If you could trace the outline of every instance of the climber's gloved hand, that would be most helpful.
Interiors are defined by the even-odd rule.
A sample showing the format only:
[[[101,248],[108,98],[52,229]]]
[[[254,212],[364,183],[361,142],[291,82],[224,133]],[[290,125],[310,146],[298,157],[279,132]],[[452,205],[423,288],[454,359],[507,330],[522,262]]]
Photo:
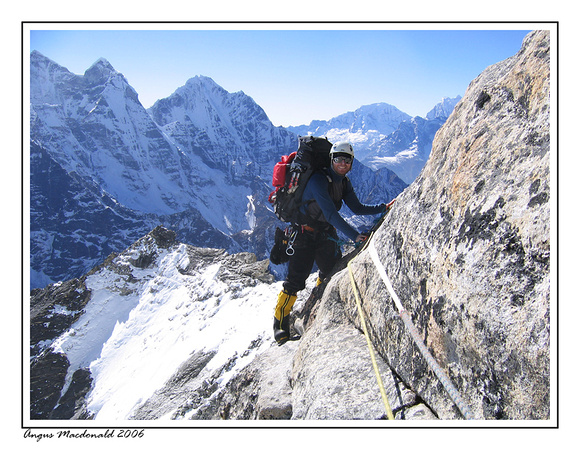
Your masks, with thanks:
[[[355,240],[355,244],[359,244],[363,243],[368,239],[369,235],[370,234],[364,233],[358,235]]]

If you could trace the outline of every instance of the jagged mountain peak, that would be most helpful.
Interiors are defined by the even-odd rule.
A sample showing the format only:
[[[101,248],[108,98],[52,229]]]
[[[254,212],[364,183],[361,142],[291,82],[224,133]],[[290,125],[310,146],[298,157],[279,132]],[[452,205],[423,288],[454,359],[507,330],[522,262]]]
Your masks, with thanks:
[[[228,92],[218,84],[211,77],[203,75],[197,75],[190,78],[185,82],[185,87],[208,87],[212,89],[218,89],[224,93]]]
[[[161,126],[174,122],[184,123],[189,122],[193,123],[199,128],[211,128],[212,122],[217,119],[226,126],[235,120],[241,109],[245,109],[246,113],[250,112],[250,116],[246,117],[249,121],[259,121],[270,123],[265,111],[249,96],[242,91],[231,93],[215,82],[212,78],[202,75],[198,75],[187,80],[186,83],[168,97],[159,100],[148,110],[156,122]],[[231,126],[229,132],[235,134]]]
[[[453,110],[457,103],[461,100],[461,96],[459,95],[454,98],[445,97],[426,114],[426,119],[431,120],[438,118],[446,119],[452,114]]]
[[[398,114],[403,113],[397,107],[391,104],[384,102],[371,103],[373,104],[364,105],[354,111],[355,116],[356,115],[368,114],[367,115],[376,113],[383,114],[387,113],[388,114]]]
[[[86,72],[97,69],[106,71],[111,72],[117,73],[117,72],[111,64],[106,58],[102,57],[99,57],[89,68]]]
[[[113,76],[119,75],[120,73],[114,69],[107,59],[101,57],[88,69],[85,72],[84,76],[87,82],[94,84],[101,84],[107,81]]]
[[[40,52],[36,50],[32,50],[30,54],[30,57],[31,65],[37,65],[39,64],[50,65],[58,67],[64,70],[65,71],[70,73],[67,69],[62,66],[46,56]]]
[[[123,74],[119,72],[104,58],[100,58],[87,69],[83,75],[74,74],[64,67],[53,61],[35,50],[31,52],[31,103],[38,105],[45,103],[66,109],[65,115],[82,114],[81,110],[74,111],[67,108],[72,104],[80,104],[84,103],[83,108],[88,108],[90,112],[100,99],[105,97],[118,96],[112,92],[117,92],[123,97],[130,99],[135,103],[139,102],[137,93],[129,84]],[[84,96],[84,100],[75,100],[71,101],[71,97],[76,98],[80,95]],[[117,105],[123,102],[112,102]]]
[[[187,80],[187,81],[183,87],[186,88],[200,90],[204,90],[209,93],[210,92],[225,97],[250,99],[249,100],[253,102],[255,101],[242,90],[233,92],[229,92],[219,84],[212,78],[208,76],[204,75],[197,75]]]
[[[193,99],[200,96],[206,96],[225,97],[231,94],[218,84],[210,77],[202,75],[197,75],[188,79],[185,84],[177,89],[170,97],[179,96]]]
[[[242,91],[230,93],[208,77],[199,75],[190,79],[167,98],[158,100],[148,111],[153,119],[163,130],[165,134],[171,137],[183,148],[188,148],[201,157],[208,166],[226,171],[235,177],[246,174],[251,177],[257,175],[265,178],[280,154],[288,153],[294,143],[295,135],[282,128],[275,128],[263,109],[249,96]]]
[[[184,85],[178,88],[167,98],[158,100],[157,102],[162,102],[175,97],[180,97],[192,101],[201,98],[211,98],[223,100],[228,98],[245,97],[250,98],[242,90],[234,93],[229,92],[217,83],[210,77],[202,75],[196,75],[196,76],[189,78]],[[155,109],[155,104],[151,109]]]

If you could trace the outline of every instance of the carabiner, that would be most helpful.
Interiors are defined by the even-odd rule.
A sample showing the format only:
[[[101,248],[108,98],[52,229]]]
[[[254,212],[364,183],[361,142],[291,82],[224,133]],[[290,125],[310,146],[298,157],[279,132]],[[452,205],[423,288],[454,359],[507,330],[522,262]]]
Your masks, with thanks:
[[[292,230],[289,235],[288,242],[286,250],[286,255],[291,256],[296,252],[293,248],[293,244],[296,238],[297,234],[297,230],[296,230],[292,228]],[[288,236],[288,228],[286,231]]]

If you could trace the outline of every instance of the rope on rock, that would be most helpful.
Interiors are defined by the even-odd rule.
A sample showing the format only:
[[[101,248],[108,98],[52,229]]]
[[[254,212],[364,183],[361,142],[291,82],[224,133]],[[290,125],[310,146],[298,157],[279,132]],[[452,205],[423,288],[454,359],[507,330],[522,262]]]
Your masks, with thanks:
[[[404,308],[387,275],[386,271],[379,258],[372,239],[377,226],[370,234],[369,238],[365,240],[363,250],[369,249],[369,253],[373,262],[391,297],[407,330],[410,334],[422,355],[439,380],[454,403],[458,408],[465,419],[470,420],[474,420],[474,415],[469,407],[448,377],[431,354],[421,338],[418,330],[413,323],[409,312]],[[375,373],[381,394],[389,420],[394,420],[392,410],[389,403],[376,361],[369,334],[367,329],[362,307],[352,269],[351,264],[353,260],[347,264],[351,283],[354,293],[363,331],[366,339]],[[380,221],[381,223],[393,202],[388,206],[386,211]]]
[[[373,366],[381,394],[382,399],[386,410],[387,416],[389,420],[394,420],[393,413],[389,403],[378,367],[375,357],[371,341],[366,326],[366,322],[364,318],[361,302],[358,293],[351,266],[352,259],[348,264],[349,274],[356,301],[357,307],[360,317],[361,323],[368,347]]]
[[[451,381],[443,371],[431,354],[423,342],[417,329],[412,322],[409,312],[403,307],[399,298],[394,290],[384,267],[380,261],[375,247],[373,242],[370,242],[368,246],[370,256],[379,274],[387,288],[399,312],[399,314],[411,336],[430,367],[436,375],[446,390],[448,394],[463,415],[465,419],[471,420],[475,418],[469,407],[464,401],[459,393]]]
[[[405,310],[400,312],[400,316],[406,326],[414,341],[430,367],[432,369],[452,400],[460,410],[465,419],[470,420],[475,419],[468,405],[464,401],[452,382],[443,371],[420,338],[419,332],[412,322],[409,312]]]

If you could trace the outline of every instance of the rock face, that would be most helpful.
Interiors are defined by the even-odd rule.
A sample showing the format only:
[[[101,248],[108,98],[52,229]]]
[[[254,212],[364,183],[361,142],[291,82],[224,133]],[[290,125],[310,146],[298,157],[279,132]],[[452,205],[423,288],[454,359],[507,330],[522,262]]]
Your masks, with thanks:
[[[218,419],[335,420],[377,420],[386,419],[386,411],[377,382],[365,337],[349,318],[343,300],[337,295],[336,284],[331,281],[324,296],[318,299],[322,289],[317,289],[309,300],[315,300],[308,331],[299,341],[290,341],[282,347],[275,346],[265,351],[227,385],[225,390],[195,418]],[[377,364],[390,406],[396,419],[436,419],[435,415],[423,401],[403,383],[381,358],[377,356]],[[293,310],[299,316],[308,305],[308,300]]]
[[[550,201],[549,32],[538,31],[528,35],[518,55],[490,67],[471,83],[464,97],[436,137],[430,159],[419,177],[398,199],[388,219],[375,236],[375,246],[394,287],[433,355],[454,382],[478,419],[546,419],[550,417]],[[380,352],[397,374],[431,406],[440,418],[454,418],[460,416],[410,339],[368,255],[365,251],[358,257],[355,266],[375,342]],[[351,303],[347,276],[341,273],[340,294],[345,302]]]

